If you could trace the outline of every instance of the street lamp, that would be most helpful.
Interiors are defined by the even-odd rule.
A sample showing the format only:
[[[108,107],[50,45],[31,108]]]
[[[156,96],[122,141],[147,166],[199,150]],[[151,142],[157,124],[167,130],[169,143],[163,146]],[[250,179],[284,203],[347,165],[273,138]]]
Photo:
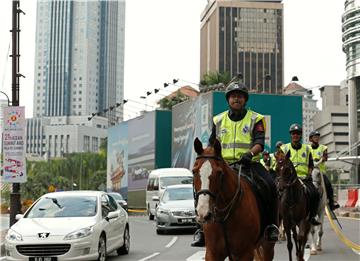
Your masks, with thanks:
[[[254,92],[258,91],[258,87],[262,84],[268,82],[266,81],[271,81],[272,78],[270,74],[265,74],[267,75],[264,75],[262,79],[259,80],[256,84],[254,88],[250,88],[249,91],[250,92]],[[263,88],[263,93],[265,90],[265,88]]]
[[[5,92],[1,91],[0,92],[0,93],[4,94],[7,98],[8,106],[12,105],[11,104],[10,100],[8,96]]]

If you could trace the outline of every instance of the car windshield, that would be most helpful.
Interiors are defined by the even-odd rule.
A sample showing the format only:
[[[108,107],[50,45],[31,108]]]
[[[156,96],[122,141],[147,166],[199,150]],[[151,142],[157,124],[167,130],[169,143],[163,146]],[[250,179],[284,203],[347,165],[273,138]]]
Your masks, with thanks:
[[[117,193],[110,193],[108,194],[116,200],[124,200],[121,194]]]
[[[172,177],[161,177],[160,180],[160,184],[161,188],[164,188],[171,185],[186,184],[192,184],[193,178],[189,176],[174,176]]]
[[[170,188],[166,189],[162,197],[162,201],[167,202],[167,201],[186,200],[192,200],[193,198],[193,189],[191,188]]]
[[[46,218],[69,217],[87,217],[94,216],[97,211],[97,198],[94,196],[62,196],[58,197],[50,196],[41,199],[36,203],[26,215],[25,217],[30,218]]]

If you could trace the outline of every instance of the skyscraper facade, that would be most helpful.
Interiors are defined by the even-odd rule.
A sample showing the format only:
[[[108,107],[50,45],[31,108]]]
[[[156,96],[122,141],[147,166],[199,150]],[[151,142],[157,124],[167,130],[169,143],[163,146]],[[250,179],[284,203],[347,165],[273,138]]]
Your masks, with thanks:
[[[83,116],[90,115],[95,112],[99,112],[123,101],[123,79],[125,23],[125,1],[63,1],[57,0],[49,1],[39,0],[37,7],[37,22],[36,39],[34,99],[34,117],[65,116]],[[108,111],[104,114],[112,124],[122,119],[121,107]]]
[[[268,93],[281,93],[283,86],[283,6],[280,0],[269,1],[245,0],[232,1],[224,0],[211,0],[201,15],[201,50],[200,79],[206,72],[229,72],[232,77],[241,72],[245,84],[254,91]]]
[[[348,87],[348,97],[347,95],[349,110],[349,154],[355,156],[360,155],[359,136],[360,138],[360,38],[358,37],[360,33],[360,2],[355,0],[345,0],[345,10],[342,19],[342,29],[343,33],[342,37],[343,43],[343,50],[346,54],[347,85]],[[360,180],[360,169],[358,163],[355,162],[354,168],[357,175],[353,175],[353,182],[357,184]]]

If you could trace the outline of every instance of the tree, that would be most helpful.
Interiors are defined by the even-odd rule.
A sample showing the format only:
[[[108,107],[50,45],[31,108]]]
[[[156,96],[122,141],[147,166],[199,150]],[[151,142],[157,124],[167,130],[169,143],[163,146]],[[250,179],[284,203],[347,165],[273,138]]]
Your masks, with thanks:
[[[190,98],[179,91],[181,90],[177,90],[176,95],[172,97],[168,98],[169,97],[165,97],[158,102],[161,108],[166,109],[172,110],[172,106],[173,106],[177,104],[185,101],[189,99]]]
[[[202,80],[200,81],[200,85],[205,86],[215,85],[221,83],[222,83],[225,85],[226,85],[230,82],[231,78],[230,73],[226,71],[222,73],[217,71],[215,72],[208,72],[204,74]]]

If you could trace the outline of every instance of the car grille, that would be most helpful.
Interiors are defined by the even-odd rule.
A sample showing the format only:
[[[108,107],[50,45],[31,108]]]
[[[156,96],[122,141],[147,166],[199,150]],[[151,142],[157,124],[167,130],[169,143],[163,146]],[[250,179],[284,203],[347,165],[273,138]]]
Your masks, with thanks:
[[[195,216],[195,212],[193,211],[172,211],[172,213],[174,216],[185,217],[190,217]]]
[[[27,256],[55,256],[62,255],[68,252],[71,246],[70,244],[40,244],[36,245],[34,244],[32,245],[22,245],[16,246],[17,249],[20,254]]]

